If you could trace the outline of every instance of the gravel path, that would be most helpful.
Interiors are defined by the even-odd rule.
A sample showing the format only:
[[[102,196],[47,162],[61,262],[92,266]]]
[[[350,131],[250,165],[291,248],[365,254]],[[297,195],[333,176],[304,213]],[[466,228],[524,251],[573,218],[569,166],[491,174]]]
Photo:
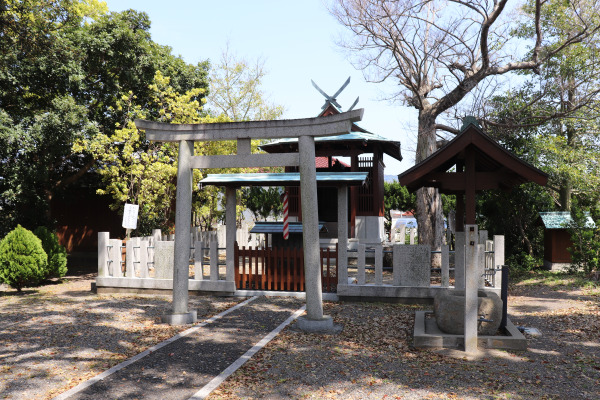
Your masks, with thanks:
[[[186,400],[197,392],[222,372],[302,306],[301,302],[295,299],[261,297],[184,337],[172,342],[82,391],[69,397],[69,400],[87,399],[102,400],[120,399],[175,400]]]
[[[0,399],[49,399],[166,339],[190,327],[175,327],[159,323],[160,316],[168,312],[170,305],[170,296],[112,295],[95,295],[90,290],[93,275],[81,277],[69,277],[67,283],[48,285],[35,289],[24,289],[20,295],[13,290],[0,291]],[[209,297],[190,297],[190,306],[198,310],[199,321],[236,305],[239,299]]]

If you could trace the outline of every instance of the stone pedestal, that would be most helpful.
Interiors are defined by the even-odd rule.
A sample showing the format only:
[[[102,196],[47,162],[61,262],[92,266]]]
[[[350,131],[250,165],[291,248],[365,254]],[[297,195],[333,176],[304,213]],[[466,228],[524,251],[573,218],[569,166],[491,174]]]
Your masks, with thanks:
[[[301,330],[305,332],[314,333],[337,333],[342,330],[339,325],[335,325],[331,316],[324,316],[320,319],[310,319],[306,316],[302,316],[297,319],[296,323],[296,327]]]
[[[197,311],[194,310],[186,313],[168,314],[161,316],[161,322],[171,325],[185,325],[192,324],[197,322]]]

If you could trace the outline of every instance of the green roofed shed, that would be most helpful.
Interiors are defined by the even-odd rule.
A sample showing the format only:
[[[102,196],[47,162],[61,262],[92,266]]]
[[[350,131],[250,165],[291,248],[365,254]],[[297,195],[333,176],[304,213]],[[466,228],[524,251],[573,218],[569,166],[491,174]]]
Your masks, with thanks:
[[[573,221],[572,217],[570,212],[540,212],[539,214],[545,229],[563,229],[568,228]],[[585,213],[586,221],[586,227],[591,229],[595,228],[595,224],[589,213]]]
[[[573,221],[570,212],[539,212],[541,222],[544,227],[544,265],[547,270],[560,270],[569,267],[572,261],[569,249],[573,244],[568,228]],[[595,228],[595,224],[589,213],[585,213],[587,227],[591,229]]]

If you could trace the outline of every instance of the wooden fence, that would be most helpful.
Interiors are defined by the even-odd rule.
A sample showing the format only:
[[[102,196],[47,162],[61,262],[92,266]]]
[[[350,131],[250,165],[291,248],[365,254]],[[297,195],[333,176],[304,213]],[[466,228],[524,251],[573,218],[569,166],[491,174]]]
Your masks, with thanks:
[[[304,255],[302,249],[292,248],[251,248],[239,247],[236,242],[235,249],[235,275],[236,289],[241,290],[301,291],[305,291],[304,265]],[[337,288],[337,275],[338,255],[337,244],[335,250],[324,248],[320,248],[323,292],[335,292]]]

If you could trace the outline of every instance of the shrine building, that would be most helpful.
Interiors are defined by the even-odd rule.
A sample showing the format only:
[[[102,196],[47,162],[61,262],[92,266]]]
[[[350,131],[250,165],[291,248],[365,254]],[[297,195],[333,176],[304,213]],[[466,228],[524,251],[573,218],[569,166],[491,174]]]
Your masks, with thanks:
[[[365,243],[380,243],[386,240],[384,228],[384,153],[400,162],[402,160],[400,143],[372,133],[353,123],[350,133],[337,136],[315,137],[316,172],[368,172],[365,185],[349,188],[348,205],[348,221],[349,237],[356,238]],[[318,187],[318,220],[324,223],[326,232],[321,237],[327,237],[328,233],[335,237],[337,230],[338,207],[336,187]],[[268,153],[285,153],[298,152],[298,140],[294,138],[275,140],[259,148]],[[285,186],[289,196],[289,213],[290,221],[301,221],[302,207],[299,186]],[[316,88],[325,95],[326,101],[318,117],[325,117],[342,113],[341,109],[333,96],[328,96]],[[286,167],[284,172],[298,172],[298,167]]]

